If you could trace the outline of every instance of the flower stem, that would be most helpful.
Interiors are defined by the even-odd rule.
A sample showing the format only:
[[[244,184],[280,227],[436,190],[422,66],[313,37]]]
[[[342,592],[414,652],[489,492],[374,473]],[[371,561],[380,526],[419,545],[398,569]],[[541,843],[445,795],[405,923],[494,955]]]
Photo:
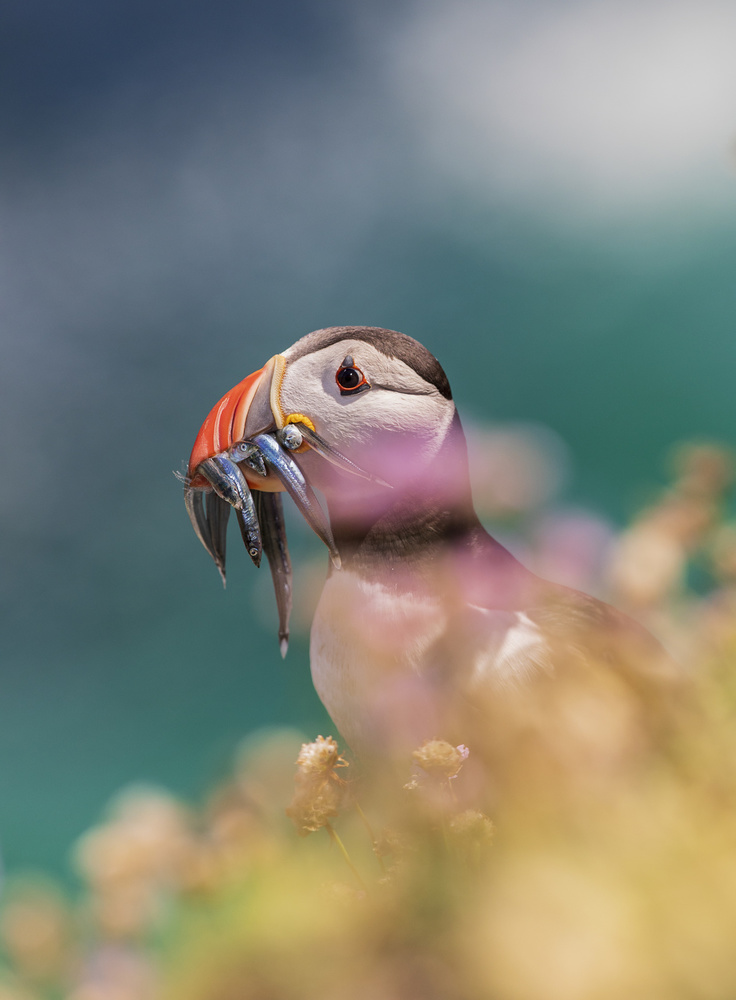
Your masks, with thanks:
[[[355,802],[355,807],[358,814],[366,829],[372,844],[374,854],[377,859],[384,877],[388,874],[381,854],[379,853],[377,841],[369,821],[366,816],[359,803]]]
[[[367,891],[367,887],[351,859],[341,839],[328,820],[325,824],[325,828],[328,832],[333,842],[335,843],[360,886],[365,891]]]

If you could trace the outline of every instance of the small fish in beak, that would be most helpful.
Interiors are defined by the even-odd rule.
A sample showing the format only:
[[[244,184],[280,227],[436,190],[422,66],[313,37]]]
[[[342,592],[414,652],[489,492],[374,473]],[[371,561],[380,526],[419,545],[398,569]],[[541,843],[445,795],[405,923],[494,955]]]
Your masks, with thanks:
[[[226,584],[226,546],[227,528],[231,506],[213,490],[206,493],[205,505],[208,525],[210,529],[214,559],[221,576],[224,588]]]
[[[266,461],[267,465],[271,467],[311,527],[327,546],[334,566],[340,568],[341,563],[328,520],[314,492],[307,482],[301,470],[292,457],[285,451],[274,437],[268,434],[258,434],[249,442],[256,445]]]
[[[242,441],[229,450],[228,457],[235,463],[243,462],[251,469],[256,472],[262,477],[266,477],[268,473],[262,456],[255,445]]]
[[[289,636],[289,622],[292,606],[292,569],[288,549],[281,494],[273,492],[255,491],[254,500],[263,538],[263,547],[270,566],[279,617],[279,645],[282,658],[287,655]]]
[[[197,470],[209,481],[218,497],[236,510],[243,529],[243,536],[248,553],[256,566],[260,565],[262,550],[262,543],[260,529],[252,496],[245,478],[239,467],[226,456],[222,455],[202,461]],[[224,543],[221,574],[224,580]]]
[[[305,442],[318,454],[339,469],[381,486],[391,488],[389,483],[367,472],[326,442],[313,428],[302,422],[288,424],[278,433],[284,446],[290,450],[296,450]]]
[[[195,532],[200,541],[220,569],[217,552],[212,540],[212,528],[209,523],[205,511],[205,490],[193,488],[185,481],[184,497],[186,509]]]

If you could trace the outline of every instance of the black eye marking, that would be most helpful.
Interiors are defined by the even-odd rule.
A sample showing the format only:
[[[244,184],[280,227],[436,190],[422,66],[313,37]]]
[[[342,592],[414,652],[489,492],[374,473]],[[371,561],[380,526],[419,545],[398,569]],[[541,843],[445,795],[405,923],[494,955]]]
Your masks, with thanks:
[[[370,385],[361,370],[355,366],[353,356],[347,355],[343,361],[335,376],[341,395],[353,395],[370,388]]]

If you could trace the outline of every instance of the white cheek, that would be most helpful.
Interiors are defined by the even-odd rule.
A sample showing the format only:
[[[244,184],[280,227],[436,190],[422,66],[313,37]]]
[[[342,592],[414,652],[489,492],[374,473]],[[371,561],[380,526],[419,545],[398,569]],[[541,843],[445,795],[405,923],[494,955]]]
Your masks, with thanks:
[[[439,447],[451,423],[454,411],[453,403],[438,394],[420,395],[376,388],[353,395],[342,396],[331,371],[325,375],[324,370],[310,371],[305,358],[291,371],[287,370],[281,390],[281,403],[286,413],[300,413],[312,420],[317,431],[334,446],[365,445],[386,434],[410,435],[421,453],[431,457]]]
[[[358,413],[357,408],[351,411],[345,425],[358,443],[371,443],[377,436],[394,435],[410,440],[413,452],[429,459],[434,456],[441,446],[452,420],[455,406],[438,396],[426,396],[410,395],[382,390],[373,390],[362,413]]]

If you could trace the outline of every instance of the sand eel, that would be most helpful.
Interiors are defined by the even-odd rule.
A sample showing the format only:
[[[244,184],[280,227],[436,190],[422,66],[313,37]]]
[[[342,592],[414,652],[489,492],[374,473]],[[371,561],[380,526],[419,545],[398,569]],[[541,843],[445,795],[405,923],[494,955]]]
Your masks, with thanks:
[[[605,704],[611,693],[634,692],[637,701],[677,672],[661,645],[639,624],[595,598],[537,578],[484,530],[472,505],[465,440],[446,374],[434,356],[414,339],[394,331],[362,327],[335,327],[311,332],[233,388],[210,412],[194,444],[184,492],[195,530],[225,578],[223,501],[233,505],[250,555],[256,562],[262,548],[270,562],[278,603],[282,654],[286,651],[291,600],[291,573],[279,495],[286,490],[327,547],[332,561],[311,629],[311,669],[316,690],[345,740],[360,755],[388,748],[403,752],[427,738],[442,737],[467,743],[493,735],[509,704],[529,704],[529,691],[543,692],[535,707],[544,714],[560,677],[582,675],[593,678]],[[580,718],[562,725],[598,726],[584,707]],[[313,488],[320,490],[328,504],[326,514]],[[262,497],[255,506],[247,500],[249,490]],[[218,504],[202,502],[214,490]]]

